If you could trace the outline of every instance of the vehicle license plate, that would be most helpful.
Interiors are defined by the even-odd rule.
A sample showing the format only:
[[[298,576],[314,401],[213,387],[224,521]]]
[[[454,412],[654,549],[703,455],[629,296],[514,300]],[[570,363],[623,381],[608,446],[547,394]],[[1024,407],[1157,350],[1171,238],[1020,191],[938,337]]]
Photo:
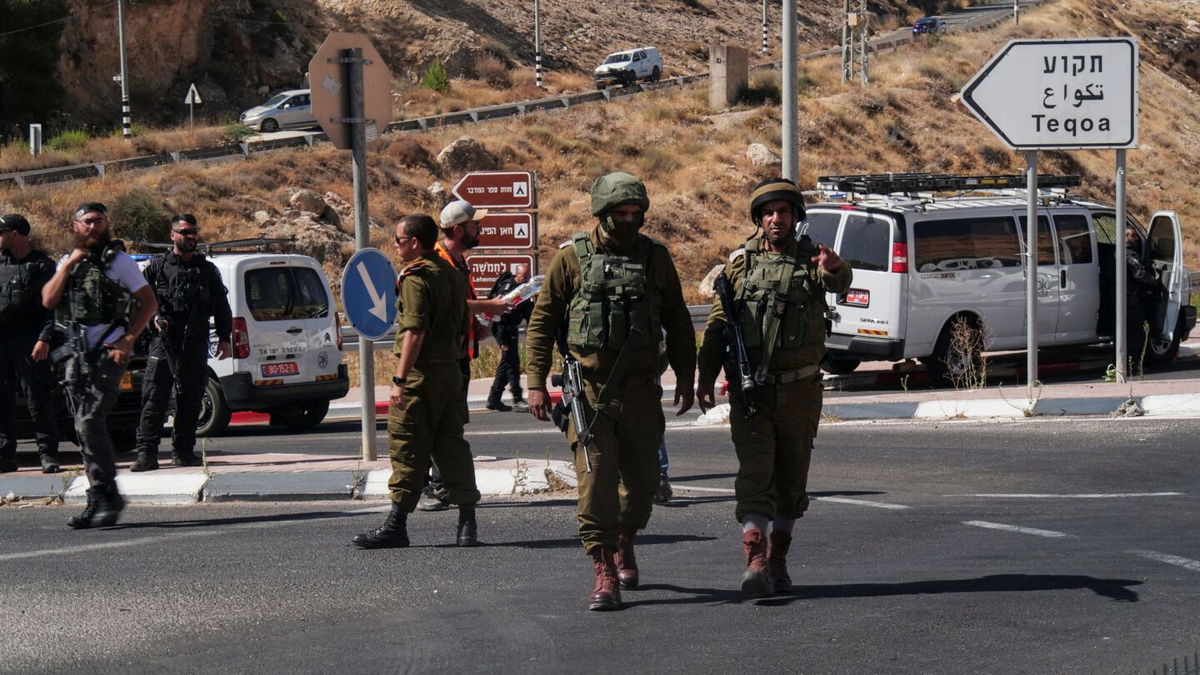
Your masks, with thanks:
[[[279,363],[268,363],[261,366],[263,377],[274,377],[286,375],[295,375],[299,374],[299,364],[292,361]]]

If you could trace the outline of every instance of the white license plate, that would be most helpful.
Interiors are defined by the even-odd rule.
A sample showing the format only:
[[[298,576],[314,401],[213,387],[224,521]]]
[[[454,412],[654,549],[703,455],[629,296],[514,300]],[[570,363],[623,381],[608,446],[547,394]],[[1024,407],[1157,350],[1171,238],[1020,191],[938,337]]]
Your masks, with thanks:
[[[262,364],[261,369],[264,377],[275,377],[287,375],[296,375],[300,373],[299,364],[295,362],[290,361],[288,362]]]

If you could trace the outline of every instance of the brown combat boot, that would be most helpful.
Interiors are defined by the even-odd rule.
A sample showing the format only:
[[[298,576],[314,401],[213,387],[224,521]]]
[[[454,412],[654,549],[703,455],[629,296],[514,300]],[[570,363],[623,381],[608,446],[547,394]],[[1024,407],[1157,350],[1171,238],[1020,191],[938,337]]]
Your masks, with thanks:
[[[746,556],[747,565],[742,578],[741,589],[748,597],[761,597],[771,594],[773,590],[767,571],[767,542],[760,530],[748,530],[743,535],[743,549]]]
[[[595,586],[589,598],[588,610],[602,611],[615,610],[620,607],[621,598],[615,559],[615,550],[597,547],[591,553],[593,560],[595,575]]]
[[[619,587],[624,590],[633,590],[638,588],[639,582],[639,574],[634,549],[634,540],[637,530],[621,530],[618,541],[618,548],[615,554],[615,562],[618,572]]]
[[[778,531],[772,531],[769,536],[767,555],[767,572],[775,593],[789,593],[792,589],[792,583],[787,570],[786,556],[792,541],[792,535],[786,532]]]

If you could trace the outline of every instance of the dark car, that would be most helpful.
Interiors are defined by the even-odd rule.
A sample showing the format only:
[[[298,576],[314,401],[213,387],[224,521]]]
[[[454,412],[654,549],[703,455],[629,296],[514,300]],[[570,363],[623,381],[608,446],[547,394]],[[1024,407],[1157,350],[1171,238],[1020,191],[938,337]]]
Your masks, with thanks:
[[[915,21],[912,29],[914,34],[935,33],[939,32],[946,26],[945,21],[937,17],[926,17]]]

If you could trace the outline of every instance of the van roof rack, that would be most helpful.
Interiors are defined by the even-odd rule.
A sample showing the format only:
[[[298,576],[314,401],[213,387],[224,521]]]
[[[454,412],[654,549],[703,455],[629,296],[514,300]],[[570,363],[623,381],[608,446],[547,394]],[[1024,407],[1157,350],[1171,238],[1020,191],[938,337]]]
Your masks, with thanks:
[[[1026,176],[1022,174],[974,176],[959,176],[947,174],[917,173],[887,173],[878,174],[827,176],[819,177],[817,182],[820,190],[828,192],[844,192],[862,195],[869,194],[885,195],[899,193],[1024,189],[1027,184]],[[1054,188],[1064,189],[1081,185],[1081,176],[1039,174],[1037,180],[1039,189]]]
[[[197,243],[197,250],[205,254],[265,252],[276,246],[281,247],[295,242],[295,237],[275,238],[268,238],[259,237],[207,243]],[[171,250],[175,244],[169,242],[165,243],[141,241],[138,245],[141,249]]]

